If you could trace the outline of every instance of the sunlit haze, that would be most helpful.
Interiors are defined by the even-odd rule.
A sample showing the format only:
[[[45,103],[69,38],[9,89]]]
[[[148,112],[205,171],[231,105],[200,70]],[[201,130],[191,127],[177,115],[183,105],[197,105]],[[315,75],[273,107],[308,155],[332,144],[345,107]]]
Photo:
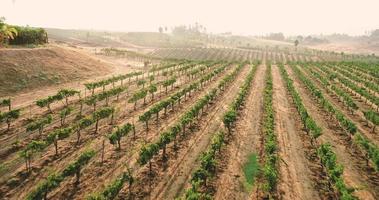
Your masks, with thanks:
[[[157,31],[159,26],[171,27],[177,25],[188,25],[197,22],[207,27],[208,32],[218,33],[223,32],[232,32],[236,34],[253,35],[260,35],[272,32],[282,32],[287,35],[312,34],[347,33],[351,35],[362,35],[373,29],[379,28],[379,14],[378,10],[379,4],[378,0],[295,0],[235,0],[231,1],[221,0],[193,0],[189,1],[177,0],[164,0],[158,1],[146,0],[44,0],[1,0],[1,9],[0,16],[4,16],[8,23],[23,25],[60,28],[91,29],[121,31]]]

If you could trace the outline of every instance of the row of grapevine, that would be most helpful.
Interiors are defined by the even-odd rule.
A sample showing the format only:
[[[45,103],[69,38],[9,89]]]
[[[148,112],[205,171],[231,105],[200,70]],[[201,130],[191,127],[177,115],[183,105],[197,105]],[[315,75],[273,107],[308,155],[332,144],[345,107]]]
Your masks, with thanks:
[[[311,93],[323,107],[326,111],[332,115],[334,115],[337,120],[339,121],[340,125],[352,135],[357,132],[357,128],[355,124],[350,120],[344,116],[344,115],[341,111],[334,107],[332,103],[331,103],[325,98],[320,90],[314,85],[312,81],[307,78],[296,66],[291,65],[291,67],[294,71],[295,73],[308,89]]]
[[[365,89],[361,87],[358,86],[354,83],[348,79],[336,73],[331,72],[328,68],[315,65],[323,71],[325,71],[325,72],[333,75],[333,77],[337,78],[339,81],[340,82],[348,88],[358,94],[366,100],[366,102],[369,101],[376,106],[377,110],[379,110],[379,98],[371,94]]]
[[[326,171],[329,178],[328,180],[331,185],[333,185],[336,191],[339,195],[340,199],[350,199],[348,200],[356,199],[352,194],[353,190],[347,187],[342,177],[343,173],[343,166],[336,162],[336,155],[329,144],[321,144],[319,147],[316,143],[317,149],[317,154],[323,168]],[[307,133],[311,132],[311,142],[322,134],[322,130],[316,123],[308,113],[307,109],[305,107],[299,94],[294,87],[292,79],[289,77],[283,65],[280,65],[279,67],[281,74],[285,81],[287,88],[291,96],[299,114],[302,120],[304,127],[306,127]],[[315,144],[312,142],[313,146]]]
[[[263,174],[264,183],[263,184],[263,188],[269,198],[273,197],[276,190],[278,179],[278,161],[279,159],[277,143],[277,137],[275,132],[274,113],[272,101],[273,101],[273,87],[271,69],[271,64],[268,64],[267,67],[265,85],[264,96],[264,100],[263,125],[262,132],[264,139],[264,150],[265,154],[263,157],[264,161],[264,165],[262,170]]]
[[[84,99],[85,104],[86,104],[89,106],[93,106],[93,110],[95,111],[97,102],[101,101],[106,100],[106,106],[108,106],[109,100],[109,98],[116,95],[118,100],[120,94],[125,91],[127,90],[127,88],[123,86],[121,86],[119,87],[113,88],[109,90],[104,91],[100,93],[96,94],[93,95]]]
[[[308,113],[305,107],[299,94],[296,90],[293,84],[293,82],[289,77],[286,71],[285,70],[283,65],[279,65],[280,72],[286,83],[287,88],[292,97],[293,101],[298,112],[304,125],[305,129],[309,135],[309,133],[311,133],[312,143],[313,145],[314,140],[318,140],[317,139],[322,133],[322,129],[318,126],[314,120]]]
[[[102,87],[104,92],[106,86],[110,84],[114,84],[119,81],[124,81],[122,80],[133,78],[131,77],[137,76],[138,78],[138,76],[143,74],[143,72],[130,72],[132,73],[127,73],[129,74],[115,76],[107,79],[95,82],[87,83],[84,84],[86,89],[92,91],[92,96],[94,93],[94,89]]]
[[[101,116],[97,115],[102,113],[102,110],[93,112],[93,116],[84,117],[80,115],[78,119],[79,121],[72,126],[71,127],[63,128],[53,131],[47,136],[46,141],[39,143],[41,144],[45,144],[40,147],[33,148],[33,145],[29,147],[29,145],[19,154],[25,158],[26,162],[30,163],[30,159],[34,152],[40,151],[50,144],[54,143],[56,150],[56,154],[58,153],[57,149],[58,141],[68,137],[72,132],[77,132],[77,145],[80,140],[80,134],[81,130],[95,123],[96,123],[96,132],[97,130],[99,120],[95,120],[94,117],[97,119],[101,119]],[[119,131],[115,131],[114,134],[110,135],[110,142],[114,144],[115,143],[120,142],[121,138],[126,135],[130,131],[125,131],[124,127]],[[51,116],[35,121],[38,123],[32,123],[33,127],[40,128],[41,132],[45,124],[51,122]],[[135,129],[133,124],[133,131],[135,134]],[[35,144],[35,140],[30,143]],[[93,96],[98,96],[97,94]],[[129,127],[127,130],[131,129]],[[117,90],[115,87],[114,90]],[[113,91],[113,90],[109,90],[109,91]],[[108,91],[104,91],[107,92],[108,94]],[[112,115],[113,117],[113,112]]]
[[[336,94],[344,98],[345,99],[345,103],[349,108],[353,115],[353,113],[355,112],[353,111],[358,109],[358,106],[356,105],[352,99],[349,94],[338,88],[334,85],[332,85],[332,89],[336,92]],[[372,132],[375,132],[375,127],[379,125],[379,114],[371,110],[367,110],[369,111],[363,111],[363,114],[367,121],[367,127],[369,121],[373,124],[372,128]]]
[[[5,131],[9,131],[9,130],[11,126],[11,122],[16,120],[20,117],[21,111],[20,109],[12,109],[14,110],[10,110],[5,112],[0,112],[0,123],[5,122],[7,125],[7,130]]]
[[[176,145],[176,140],[177,136],[181,131],[184,136],[186,131],[186,127],[194,122],[198,117],[200,113],[218,94],[224,90],[225,86],[234,80],[238,73],[242,68],[245,64],[240,64],[236,69],[221,80],[216,88],[212,89],[208,94],[198,100],[193,107],[192,107],[179,118],[176,124],[169,128],[169,131],[166,131],[160,134],[160,138],[156,142],[150,143],[142,147],[140,151],[140,155],[138,159],[138,163],[143,166],[149,162],[149,168],[151,172],[151,161],[155,155],[157,155],[162,148],[163,152],[163,157],[166,158],[166,145],[172,142]]]
[[[354,73],[351,73],[351,71],[347,71],[341,68],[341,66],[336,65],[332,65],[331,68],[337,72],[341,74],[345,77],[348,78],[356,83],[363,84],[368,90],[369,88],[369,92],[372,91],[378,93],[379,93],[379,87],[377,84],[370,81],[368,81],[363,78],[361,78]]]
[[[105,105],[107,106],[108,104],[109,98],[112,96],[117,96],[117,99],[122,92],[126,91],[127,88],[123,86],[118,86],[120,87],[115,87],[109,90],[104,91],[97,94],[95,94],[84,99],[79,98],[80,107],[79,114],[77,115],[82,116],[83,104],[84,103],[90,106],[93,106],[93,110],[95,111],[97,102],[101,101],[105,99],[106,101]],[[73,109],[70,107],[66,107],[60,111],[62,112],[58,113],[60,114],[61,120],[61,125],[63,125],[66,117],[71,114]],[[150,85],[148,89],[148,93],[149,92],[152,94],[158,90],[153,86],[155,85]],[[140,93],[145,97],[147,92],[143,91]],[[34,121],[38,121],[38,118],[37,120]],[[33,121],[32,124],[30,125],[33,125]]]
[[[62,182],[67,178],[71,176],[76,176],[76,184],[79,184],[80,180],[80,174],[81,170],[90,160],[95,154],[95,151],[91,150],[88,150],[83,153],[79,156],[77,160],[68,165],[62,172],[58,173],[53,173],[49,175],[46,179],[42,181],[37,185],[36,189],[29,193],[29,194],[26,199],[29,200],[39,200],[43,199],[46,200],[47,198],[48,193],[59,186],[61,182]]]
[[[65,99],[66,105],[64,106],[68,106],[68,98],[75,95],[80,93],[81,92],[71,89],[61,89],[55,95],[46,97],[46,98],[39,99],[36,101],[36,105],[42,108],[45,107],[47,107],[49,112],[52,113],[52,111],[50,105],[55,102]]]
[[[213,177],[216,171],[216,164],[217,166],[216,157],[217,153],[220,152],[222,146],[225,142],[225,133],[222,131],[217,131],[212,138],[210,145],[206,151],[200,155],[200,166],[193,174],[191,180],[191,188],[187,189],[185,194],[184,199],[211,199],[211,196],[205,191],[200,189],[207,186],[207,180],[212,177]],[[253,78],[256,70],[256,66],[253,66],[250,71],[239,91],[239,92],[231,105],[230,104],[229,110],[225,112],[223,119],[224,126],[228,129],[229,135],[231,134],[231,129],[237,119],[237,114],[240,109],[244,103],[247,96],[250,90]]]
[[[366,153],[366,159],[370,159],[374,164],[376,169],[378,169],[379,151],[377,146],[370,142],[371,148],[366,147],[368,146],[362,146],[362,140],[360,140],[363,136],[359,132],[355,124],[345,116],[342,112],[337,109],[324,97],[319,89],[296,67],[292,66],[292,69],[294,69],[295,73],[302,81],[312,94],[329,114],[337,119],[341,126],[343,128],[348,131],[350,137],[353,138],[354,135],[359,134],[360,136],[354,137],[357,144],[361,146],[361,149]],[[374,119],[376,116],[371,114]],[[365,140],[369,141],[366,137]],[[370,115],[369,113],[365,115]]]
[[[354,111],[358,110],[358,107],[351,96],[343,90],[339,88],[336,84],[332,82],[332,83],[326,78],[318,73],[318,72],[307,66],[306,68],[310,71],[312,75],[320,81],[322,85],[326,88],[328,92],[333,92],[338,96],[340,100],[342,100],[344,104],[348,107],[352,114],[354,113]]]
[[[332,182],[339,194],[339,198],[345,200],[351,200],[358,199],[352,194],[354,190],[354,189],[348,187],[345,183],[342,176],[343,176],[343,167],[342,165],[337,163],[337,157],[335,153],[333,151],[330,144],[322,144],[317,150],[318,157],[319,157],[322,165],[327,173],[330,180],[328,181]]]
[[[120,191],[123,187],[126,181],[129,185],[129,193],[131,193],[131,190],[134,179],[130,170],[128,169],[127,171],[122,173],[120,177],[117,178],[104,188],[101,192],[97,192],[89,195],[87,198],[87,200],[111,200],[115,199]]]
[[[147,111],[138,117],[140,121],[145,123],[146,129],[147,131],[148,129],[148,123],[152,116],[152,115],[156,115],[158,121],[159,117],[159,112],[163,110],[164,109],[166,115],[166,113],[167,107],[171,105],[171,107],[173,107],[176,101],[180,104],[180,100],[184,97],[185,100],[187,96],[187,92],[191,96],[191,92],[199,88],[199,84],[200,85],[202,86],[205,82],[209,81],[214,77],[220,73],[225,70],[228,65],[226,64],[218,68],[217,68],[212,72],[202,77],[197,81],[191,84],[184,88],[167,98],[155,104]]]
[[[234,126],[237,119],[238,111],[245,101],[245,99],[249,92],[251,87],[251,83],[255,73],[257,66],[253,66],[246,79],[237,96],[227,112],[224,114],[223,118],[223,122],[225,126],[228,131],[228,134],[231,134],[231,130]]]
[[[25,148],[19,152],[20,157],[24,158],[26,165],[26,169],[28,172],[31,168],[31,160],[33,156],[36,152],[41,152],[53,143],[55,147],[55,151],[56,155],[58,154],[58,141],[68,138],[72,133],[77,132],[77,143],[79,143],[81,130],[95,123],[95,133],[97,132],[99,121],[106,118],[111,117],[111,124],[113,120],[114,108],[112,107],[104,107],[94,112],[92,115],[84,117],[80,119],[75,123],[71,126],[65,128],[61,128],[54,130],[48,134],[46,138],[38,140],[33,140],[28,144],[27,144]],[[38,124],[39,127],[43,127],[43,124],[50,120],[51,122],[51,117],[41,119],[41,123]]]
[[[8,107],[8,111],[10,111],[12,108],[11,103],[12,105],[11,99],[9,98],[5,98],[7,99],[0,99],[0,107]]]
[[[353,115],[353,113],[355,112],[353,111],[358,109],[358,107],[354,102],[350,95],[345,92],[334,85],[331,86],[332,90],[334,90],[336,94],[344,99],[345,104],[349,107]],[[371,122],[373,125],[372,132],[375,132],[375,128],[379,125],[379,114],[371,110],[367,110],[369,111],[363,111],[364,117],[365,117],[367,121]],[[316,72],[314,72],[315,75],[316,73],[318,77],[321,78],[326,79],[320,75]]]
[[[127,172],[124,172],[108,185],[100,192],[96,192],[90,195],[87,199],[114,199],[122,188],[125,182],[129,181],[129,190],[134,180],[131,173],[129,169]],[[127,135],[130,131],[131,124],[127,123],[120,128],[118,128],[110,134],[108,136],[111,144],[117,144],[117,148],[120,149],[120,142],[121,138]],[[164,142],[168,142],[170,136],[166,132],[161,134],[159,141],[162,144],[158,145],[150,145],[149,149],[158,148],[160,145],[165,151],[165,147],[162,147]],[[220,71],[215,74],[217,74],[222,71],[220,68],[224,69],[229,65],[223,65],[216,69],[209,74],[201,78],[203,79],[210,75],[214,76],[216,71]],[[213,99],[215,94],[216,94],[214,89],[210,94],[206,95],[206,98],[202,98],[203,100],[198,101],[196,105],[200,105],[199,102],[203,102],[204,99]],[[175,126],[170,129],[176,134],[181,131],[181,125]],[[140,156],[139,162],[143,162]],[[176,95],[175,94],[171,97],[167,99],[170,99]],[[149,162],[146,159],[145,163]],[[186,89],[183,87],[182,91]],[[192,88],[191,86],[186,88]]]
[[[225,134],[223,131],[219,131],[214,134],[211,140],[211,143],[207,150],[201,154],[199,158],[200,162],[200,167],[193,173],[190,181],[191,185],[191,188],[187,189],[183,198],[187,200],[193,200],[200,199],[205,200],[212,199],[211,195],[204,191],[200,189],[207,186],[207,180],[215,175],[216,171],[216,164],[217,166],[216,157],[220,151],[225,142]]]

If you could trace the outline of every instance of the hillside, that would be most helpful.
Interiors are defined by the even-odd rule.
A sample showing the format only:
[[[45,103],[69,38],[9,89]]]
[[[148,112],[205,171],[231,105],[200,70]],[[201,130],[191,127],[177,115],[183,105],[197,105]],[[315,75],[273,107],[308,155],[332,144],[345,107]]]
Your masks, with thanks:
[[[26,91],[44,86],[56,85],[73,81],[82,80],[93,76],[104,75],[112,71],[106,65],[86,55],[79,52],[55,46],[49,46],[45,48],[27,49],[28,48],[17,49],[0,49],[0,64],[1,68],[0,79],[0,96],[5,96],[12,95],[19,92]]]

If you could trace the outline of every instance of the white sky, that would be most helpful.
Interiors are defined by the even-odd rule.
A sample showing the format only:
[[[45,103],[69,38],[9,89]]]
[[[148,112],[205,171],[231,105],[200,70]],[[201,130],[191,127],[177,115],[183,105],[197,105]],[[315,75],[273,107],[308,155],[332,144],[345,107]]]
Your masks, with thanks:
[[[216,33],[230,31],[236,34],[245,34],[259,35],[271,32],[282,32],[287,35],[330,33],[347,33],[353,35],[361,35],[367,30],[379,28],[379,0],[228,0],[125,0],[0,0],[0,16],[6,17],[8,23],[22,25],[64,28],[78,28],[123,31],[157,31],[159,26],[189,25],[198,22],[207,27],[208,31]]]

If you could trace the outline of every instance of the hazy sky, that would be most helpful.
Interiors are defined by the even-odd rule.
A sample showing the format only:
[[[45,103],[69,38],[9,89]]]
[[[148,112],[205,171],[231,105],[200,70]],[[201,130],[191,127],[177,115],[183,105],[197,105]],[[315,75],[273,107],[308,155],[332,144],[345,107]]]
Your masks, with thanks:
[[[364,34],[365,31],[379,28],[379,0],[227,0],[108,0],[0,0],[0,16],[6,17],[8,23],[23,25],[64,28],[78,28],[125,31],[157,31],[159,26],[189,25],[198,22],[207,27],[210,32],[218,33],[228,31],[238,34],[246,34],[259,35],[271,32],[282,32],[287,35],[304,34],[335,33],[346,33],[354,35]]]

